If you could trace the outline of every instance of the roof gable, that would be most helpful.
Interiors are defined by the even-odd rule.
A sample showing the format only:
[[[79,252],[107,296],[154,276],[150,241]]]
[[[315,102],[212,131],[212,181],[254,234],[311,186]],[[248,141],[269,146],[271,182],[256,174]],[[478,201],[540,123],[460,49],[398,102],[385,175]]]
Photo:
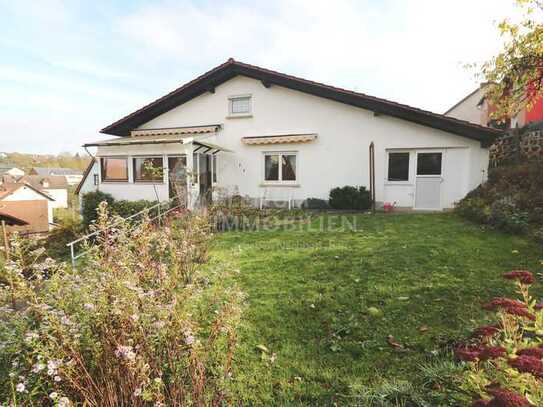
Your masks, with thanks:
[[[276,85],[372,111],[377,114],[387,115],[448,132],[479,141],[484,145],[488,145],[498,136],[503,133],[499,130],[485,127],[402,104],[296,77],[229,59],[229,60],[186,84],[110,125],[100,131],[104,133],[119,136],[128,136],[130,131],[168,111],[206,92],[214,92],[215,87],[239,75],[260,80],[265,87]]]

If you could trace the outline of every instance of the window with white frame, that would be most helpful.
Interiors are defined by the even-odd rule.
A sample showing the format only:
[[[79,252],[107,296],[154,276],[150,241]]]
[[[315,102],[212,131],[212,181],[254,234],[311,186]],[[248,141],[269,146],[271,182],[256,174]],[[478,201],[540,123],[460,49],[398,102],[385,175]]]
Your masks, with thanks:
[[[242,116],[251,114],[251,95],[243,95],[241,96],[235,96],[229,97],[229,115],[234,116],[238,115]]]
[[[102,182],[128,182],[128,161],[126,157],[100,157],[101,178]]]
[[[388,173],[387,180],[390,182],[402,182],[409,181],[410,152],[388,152]]]
[[[133,166],[134,182],[163,182],[163,157],[134,157],[133,160]]]
[[[283,183],[294,183],[297,179],[297,154],[294,152],[288,152],[282,153],[270,152],[264,154],[264,181],[272,183],[276,182]]]

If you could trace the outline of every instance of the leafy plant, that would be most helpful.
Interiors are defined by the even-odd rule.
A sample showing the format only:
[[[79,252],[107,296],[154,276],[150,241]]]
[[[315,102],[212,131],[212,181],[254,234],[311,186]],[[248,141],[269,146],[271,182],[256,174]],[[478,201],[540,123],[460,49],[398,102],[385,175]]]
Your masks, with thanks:
[[[333,209],[348,210],[368,210],[371,206],[371,199],[369,191],[364,187],[345,186],[334,188],[330,191],[329,204]]]
[[[305,209],[323,210],[331,208],[330,207],[330,205],[328,201],[323,199],[315,198],[307,198],[302,204],[302,208]]]
[[[219,268],[201,267],[209,240],[209,225],[203,216],[180,214],[159,229],[146,220],[135,227],[117,217],[108,217],[106,203],[100,203],[98,222],[91,227],[99,233],[84,262],[75,271],[50,259],[38,259],[43,252],[36,252],[17,236],[12,243],[13,251],[12,261],[0,268],[2,286],[0,293],[0,405],[71,405],[108,406],[219,405],[234,404],[229,389],[232,376],[238,325],[242,309],[243,295],[234,285],[226,286],[230,270],[222,264]]]
[[[499,297],[484,305],[483,309],[496,312],[496,324],[481,326],[474,331],[471,340],[457,347],[455,356],[467,364],[468,372],[465,376],[462,386],[466,391],[472,393],[476,399],[473,405],[480,406],[538,406],[543,405],[543,317],[543,304],[539,304],[529,293],[530,286],[535,282],[535,278],[529,271],[520,270],[504,273],[504,278],[515,281],[519,299],[514,299]]]
[[[84,226],[88,226],[94,221],[98,218],[98,208],[100,203],[106,201],[110,206],[114,201],[113,195],[99,191],[93,191],[84,194],[81,198],[81,204],[82,210],[81,210],[83,222]]]

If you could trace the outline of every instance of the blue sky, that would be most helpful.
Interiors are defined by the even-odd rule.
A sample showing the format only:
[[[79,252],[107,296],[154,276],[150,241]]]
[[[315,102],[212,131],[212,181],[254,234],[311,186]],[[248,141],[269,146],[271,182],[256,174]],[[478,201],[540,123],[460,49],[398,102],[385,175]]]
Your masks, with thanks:
[[[401,102],[441,113],[477,86],[472,72],[463,68],[463,64],[482,61],[497,53],[500,45],[495,22],[516,15],[512,0],[367,0],[349,1],[291,0],[269,1],[120,1],[0,0],[0,127],[0,151],[15,151],[36,153],[57,153],[63,151],[80,151],[80,144],[101,138],[99,129],[223,62],[229,57],[283,72]]]

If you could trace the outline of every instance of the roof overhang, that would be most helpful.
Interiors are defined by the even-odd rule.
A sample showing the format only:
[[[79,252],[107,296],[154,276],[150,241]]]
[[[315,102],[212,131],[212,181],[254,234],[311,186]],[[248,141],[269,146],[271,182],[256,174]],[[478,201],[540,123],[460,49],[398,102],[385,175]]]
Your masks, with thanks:
[[[94,147],[115,146],[136,145],[165,144],[184,143],[185,140],[204,134],[215,134],[221,127],[221,125],[210,125],[206,126],[200,126],[153,129],[140,129],[131,131],[131,136],[127,137],[111,139],[84,144],[83,147]]]
[[[101,130],[102,133],[125,137],[130,135],[131,131],[158,116],[198,96],[208,92],[214,92],[215,87],[239,75],[259,80],[266,87],[276,85],[372,111],[377,114],[385,115],[401,119],[475,140],[480,141],[483,146],[489,145],[499,136],[503,134],[502,130],[493,129],[391,101],[311,81],[229,59],[228,61],[164,96],[108,126]]]
[[[194,145],[193,153],[210,154],[214,155],[220,152],[234,153],[229,149],[223,147],[206,141],[192,141],[193,147]]]
[[[311,133],[313,134],[289,134],[281,135],[265,136],[243,137],[242,142],[247,145],[257,145],[280,144],[291,144],[306,143],[311,142],[317,139],[317,134]]]

